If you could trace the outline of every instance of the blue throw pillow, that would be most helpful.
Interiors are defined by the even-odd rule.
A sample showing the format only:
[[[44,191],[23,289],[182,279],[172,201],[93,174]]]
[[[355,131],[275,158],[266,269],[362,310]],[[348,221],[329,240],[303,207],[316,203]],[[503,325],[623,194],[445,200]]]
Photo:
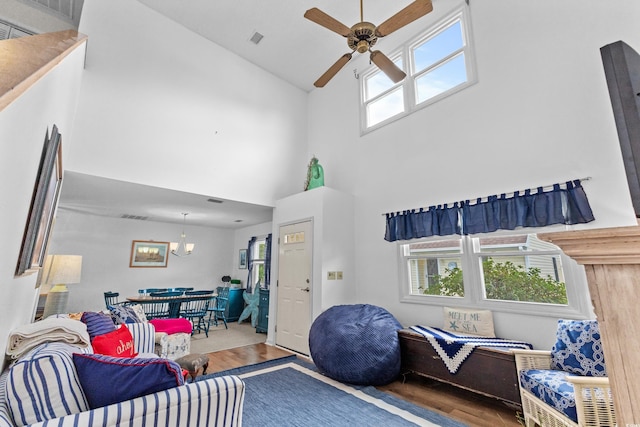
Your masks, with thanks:
[[[600,336],[598,324],[596,320],[565,320],[561,319],[558,321],[557,336],[557,340],[551,352],[551,368],[583,376],[607,376],[604,360],[604,354]]]
[[[133,323],[140,323],[140,319],[138,317],[134,309],[130,307],[123,305],[118,305],[114,306],[109,306],[109,309],[114,322],[118,324]]]
[[[85,312],[82,314],[81,321],[86,325],[89,336],[91,341],[97,336],[112,332],[116,329],[116,327],[111,317],[105,313],[93,312]]]
[[[91,410],[97,408],[147,395],[184,384],[181,367],[175,361],[159,358],[120,358],[94,354],[79,354],[75,353],[73,359],[81,385]]]

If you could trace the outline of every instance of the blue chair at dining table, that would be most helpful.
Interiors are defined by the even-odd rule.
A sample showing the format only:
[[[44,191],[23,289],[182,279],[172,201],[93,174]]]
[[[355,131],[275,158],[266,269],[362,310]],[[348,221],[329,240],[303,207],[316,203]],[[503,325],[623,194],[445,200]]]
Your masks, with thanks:
[[[214,292],[213,290],[199,290],[197,291],[186,291],[184,295],[185,299],[180,303],[180,316],[191,321],[192,325],[192,335],[197,330],[198,332],[203,331],[208,338],[209,323],[204,320],[207,315],[210,302],[215,299]]]
[[[169,290],[166,288],[147,288],[145,289],[139,289],[138,292],[139,294],[144,295],[150,295],[151,293],[166,292]]]
[[[181,296],[182,292],[152,292],[148,294],[152,299],[145,301],[139,303],[142,307],[148,320],[159,318],[173,318],[178,317],[179,307],[180,301],[173,302],[173,301],[164,300],[164,298],[177,297]]]
[[[225,326],[225,329],[229,329],[228,328],[226,316],[229,300],[230,288],[226,286],[222,287],[217,287],[217,295],[214,302],[209,306],[208,310],[209,314],[208,323],[214,322],[215,326],[218,326],[218,321],[222,320]]]

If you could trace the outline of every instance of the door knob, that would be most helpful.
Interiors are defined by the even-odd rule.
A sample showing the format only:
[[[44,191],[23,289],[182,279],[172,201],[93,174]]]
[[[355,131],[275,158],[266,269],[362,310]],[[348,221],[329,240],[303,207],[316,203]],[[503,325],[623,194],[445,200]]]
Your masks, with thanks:
[[[310,292],[310,288],[308,287],[305,288],[300,290],[306,292]]]

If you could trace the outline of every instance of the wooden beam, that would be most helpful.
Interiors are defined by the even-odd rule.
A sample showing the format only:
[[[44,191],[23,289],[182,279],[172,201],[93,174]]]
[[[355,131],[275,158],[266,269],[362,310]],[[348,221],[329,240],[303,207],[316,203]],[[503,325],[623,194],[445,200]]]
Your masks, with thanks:
[[[556,244],[569,256],[585,266],[591,299],[600,327],[607,371],[612,388],[618,426],[640,425],[640,345],[640,328],[638,302],[640,298],[640,225],[628,227],[539,234],[538,238]]]

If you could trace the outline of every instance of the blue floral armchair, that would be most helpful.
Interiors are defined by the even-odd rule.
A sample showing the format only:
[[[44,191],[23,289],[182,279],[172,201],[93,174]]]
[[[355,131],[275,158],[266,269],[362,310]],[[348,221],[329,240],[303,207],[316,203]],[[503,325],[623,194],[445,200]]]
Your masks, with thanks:
[[[615,417],[612,397],[606,370],[598,325],[596,320],[561,320],[558,323],[556,343],[551,351],[529,350],[514,350],[524,416],[526,426],[531,427],[537,424],[544,427],[576,426],[611,427],[615,426]]]

